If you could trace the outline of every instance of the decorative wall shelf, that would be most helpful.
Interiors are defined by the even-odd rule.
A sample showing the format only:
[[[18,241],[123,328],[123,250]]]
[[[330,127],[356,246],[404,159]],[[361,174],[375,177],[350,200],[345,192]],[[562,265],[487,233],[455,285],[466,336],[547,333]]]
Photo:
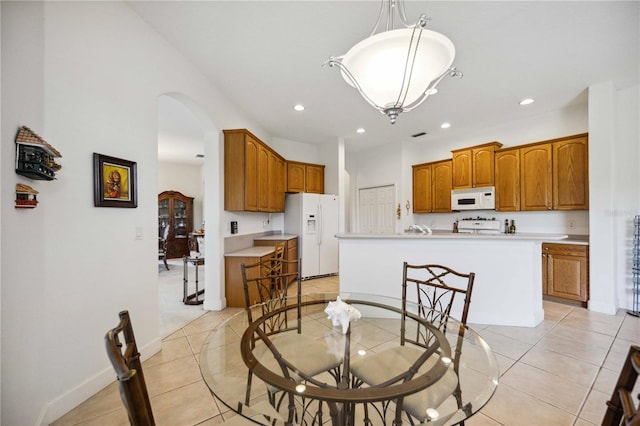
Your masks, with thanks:
[[[16,144],[16,173],[35,180],[51,180],[55,179],[55,173],[61,169],[61,166],[55,162],[55,158],[60,158],[61,154],[52,146],[26,126],[22,126],[19,130],[15,140]]]
[[[22,184],[16,184],[16,193],[15,208],[34,208],[38,205],[37,196],[38,192],[29,186]]]

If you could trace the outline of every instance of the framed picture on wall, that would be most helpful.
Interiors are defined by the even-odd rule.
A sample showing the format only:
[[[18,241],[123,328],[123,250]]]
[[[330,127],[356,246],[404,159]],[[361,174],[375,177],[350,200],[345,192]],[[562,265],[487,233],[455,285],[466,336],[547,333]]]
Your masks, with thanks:
[[[110,207],[133,208],[137,207],[137,164],[134,162],[100,154],[94,152],[93,156],[94,162],[94,205],[97,207]]]

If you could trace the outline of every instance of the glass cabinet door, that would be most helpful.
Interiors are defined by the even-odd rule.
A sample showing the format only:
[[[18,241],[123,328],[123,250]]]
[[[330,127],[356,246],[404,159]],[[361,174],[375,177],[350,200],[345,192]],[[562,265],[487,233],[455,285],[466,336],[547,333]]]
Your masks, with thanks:
[[[175,198],[174,203],[174,235],[177,237],[187,237],[187,205],[185,202]]]
[[[170,218],[169,201],[168,199],[158,201],[158,237],[162,237],[164,228],[169,225]]]

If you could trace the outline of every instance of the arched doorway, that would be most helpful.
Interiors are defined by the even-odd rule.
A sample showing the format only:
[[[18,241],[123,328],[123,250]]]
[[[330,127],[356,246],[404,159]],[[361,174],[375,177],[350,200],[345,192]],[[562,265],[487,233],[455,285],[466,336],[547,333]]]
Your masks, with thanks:
[[[210,310],[218,310],[224,306],[223,293],[220,287],[222,270],[221,266],[222,250],[221,243],[222,237],[219,233],[221,185],[218,172],[220,161],[220,147],[221,140],[217,129],[210,118],[199,105],[186,95],[178,93],[168,93],[158,97],[158,191],[183,189],[193,200],[193,229],[205,228],[205,242],[206,250],[204,270],[204,280],[200,279],[200,287],[205,289],[205,300],[203,305],[187,306],[182,303],[182,259],[172,262],[170,274],[170,288],[168,292],[159,289],[159,307],[161,319],[161,335],[167,335],[203,313],[201,309]],[[159,285],[164,285],[159,272]],[[180,296],[176,297],[176,287]]]

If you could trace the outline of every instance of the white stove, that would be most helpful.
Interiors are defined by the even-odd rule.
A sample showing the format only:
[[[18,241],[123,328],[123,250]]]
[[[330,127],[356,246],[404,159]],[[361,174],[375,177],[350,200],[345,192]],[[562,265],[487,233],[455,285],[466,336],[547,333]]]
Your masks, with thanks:
[[[458,232],[463,233],[490,234],[499,234],[501,231],[501,222],[494,218],[490,219],[484,218],[466,218],[458,221]]]

